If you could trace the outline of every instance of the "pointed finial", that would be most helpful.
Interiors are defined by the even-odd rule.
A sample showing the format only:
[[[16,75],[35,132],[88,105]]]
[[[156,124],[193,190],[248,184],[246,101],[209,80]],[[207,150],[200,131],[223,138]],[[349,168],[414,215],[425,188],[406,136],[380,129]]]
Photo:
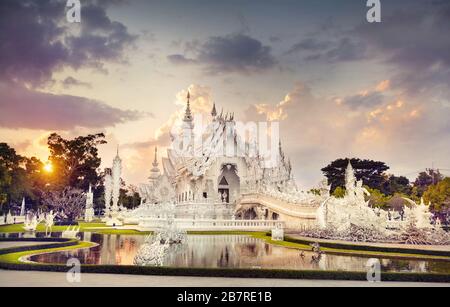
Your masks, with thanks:
[[[156,165],[157,167],[158,164],[157,159],[158,149],[159,148],[155,147],[155,154],[154,161],[153,165],[155,166]]]
[[[214,101],[212,112],[211,113],[212,117],[216,117],[217,115],[216,104]]]
[[[191,95],[190,97],[190,93],[188,90],[187,99],[187,105],[185,113],[184,120],[186,122],[191,122],[192,120],[192,114],[190,106],[190,101]]]

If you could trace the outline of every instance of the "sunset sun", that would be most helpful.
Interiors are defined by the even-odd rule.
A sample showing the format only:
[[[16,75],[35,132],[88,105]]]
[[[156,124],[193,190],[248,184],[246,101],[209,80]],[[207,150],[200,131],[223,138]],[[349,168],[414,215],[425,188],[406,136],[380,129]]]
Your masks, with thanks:
[[[53,171],[53,165],[49,162],[45,164],[43,169],[45,169],[43,170],[47,173],[52,173]]]

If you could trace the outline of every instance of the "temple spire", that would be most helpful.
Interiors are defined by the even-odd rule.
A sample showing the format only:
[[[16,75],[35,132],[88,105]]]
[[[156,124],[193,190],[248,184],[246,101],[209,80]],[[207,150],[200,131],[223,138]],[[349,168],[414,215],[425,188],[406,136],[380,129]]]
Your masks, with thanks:
[[[157,159],[158,155],[157,157],[158,152],[158,148],[156,146],[155,148],[155,153],[153,165],[154,167],[158,167],[159,163],[158,165],[158,157]]]
[[[217,115],[216,105],[214,102],[213,107],[211,114],[214,119]]]
[[[159,167],[158,159],[157,157],[158,149],[159,148],[155,147],[155,155],[153,165],[152,163],[153,167],[151,170],[150,176],[149,178],[151,182],[157,181],[161,174]]]
[[[190,106],[190,101],[191,95],[190,97],[190,93],[188,90],[187,99],[187,106],[185,112],[184,121],[187,122],[192,122],[192,114]]]

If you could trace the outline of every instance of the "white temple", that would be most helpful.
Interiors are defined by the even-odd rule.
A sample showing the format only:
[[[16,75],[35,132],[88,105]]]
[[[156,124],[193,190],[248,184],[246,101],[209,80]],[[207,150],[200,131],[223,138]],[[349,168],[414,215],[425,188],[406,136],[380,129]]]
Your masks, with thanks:
[[[271,147],[274,154],[269,155],[261,149],[260,138],[242,133],[242,127],[234,118],[234,114],[217,114],[215,103],[207,124],[198,129],[190,107],[190,94],[180,130],[172,134],[173,146],[167,150],[167,157],[162,159],[162,171],[158,159],[158,150],[156,150],[148,182],[138,188],[143,203],[133,211],[119,211],[118,200],[121,169],[121,161],[118,155],[114,160],[111,177],[108,173],[105,179],[106,225],[119,226],[123,224],[136,225],[142,230],[152,230],[165,228],[169,220],[180,230],[221,230],[276,231],[285,228],[315,237],[381,241],[390,240],[401,240],[394,235],[406,233],[412,229],[419,229],[424,233],[422,242],[444,242],[442,234],[431,223],[431,216],[427,206],[414,204],[411,209],[407,208],[401,218],[392,218],[392,212],[374,208],[369,205],[370,194],[363,185],[362,181],[357,179],[351,162],[346,169],[345,198],[337,198],[330,195],[330,187],[325,180],[315,193],[305,192],[298,189],[293,178],[290,160],[285,156],[280,141]]]
[[[180,133],[171,136],[178,148],[171,148],[167,150],[167,158],[162,159],[162,172],[159,167],[156,148],[154,162],[150,173],[149,182],[140,186],[140,194],[145,205],[161,204],[169,202],[174,202],[192,217],[194,207],[197,212],[202,211],[220,212],[222,218],[232,218],[235,212],[236,205],[244,192],[250,191],[262,186],[273,186],[280,191],[289,186],[295,186],[291,171],[292,167],[285,155],[280,144],[276,151],[275,165],[266,168],[256,138],[244,140],[234,119],[234,114],[217,114],[215,103],[209,121],[204,129],[199,134],[195,129],[193,117],[190,106],[190,97],[188,93],[187,104]],[[194,140],[201,140],[201,144],[196,145]]]

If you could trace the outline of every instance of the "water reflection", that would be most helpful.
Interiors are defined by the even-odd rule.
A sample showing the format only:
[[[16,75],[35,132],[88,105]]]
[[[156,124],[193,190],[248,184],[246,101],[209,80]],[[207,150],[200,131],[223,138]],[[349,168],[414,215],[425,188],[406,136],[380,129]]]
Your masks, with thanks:
[[[261,268],[284,269],[312,270],[357,271],[366,271],[367,258],[350,256],[325,255],[318,261],[313,260],[313,254],[309,252],[302,252],[297,250],[268,244],[262,240],[246,236],[189,235],[185,246],[175,254],[169,256],[164,266],[181,267],[227,268]],[[69,258],[78,258],[82,264],[116,265],[133,265],[133,260],[140,246],[145,240],[145,236],[121,235],[105,235],[85,233],[84,240],[95,242],[98,246],[90,249],[55,253],[30,257],[31,261],[46,263],[66,263]],[[450,272],[450,262],[419,261],[415,260],[382,259],[381,262],[383,271],[408,272],[435,272],[446,273]]]

